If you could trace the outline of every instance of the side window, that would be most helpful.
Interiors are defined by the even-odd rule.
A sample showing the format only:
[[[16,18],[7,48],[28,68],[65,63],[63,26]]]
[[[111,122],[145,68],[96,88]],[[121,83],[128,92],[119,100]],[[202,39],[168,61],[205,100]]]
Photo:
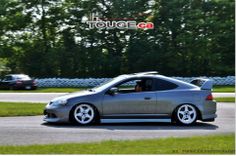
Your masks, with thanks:
[[[116,86],[118,88],[118,92],[121,93],[128,93],[139,92],[152,91],[154,87],[153,85],[154,83],[153,79],[149,78],[145,78],[141,79],[134,79],[126,81],[121,83]]]
[[[131,80],[123,82],[122,83],[116,86],[117,87],[119,91],[126,90],[130,90],[134,91],[136,83],[137,83],[137,80]]]
[[[174,89],[178,87],[179,86],[171,82],[164,80],[160,79],[156,79],[156,85],[155,90],[159,91],[164,90],[169,90]]]

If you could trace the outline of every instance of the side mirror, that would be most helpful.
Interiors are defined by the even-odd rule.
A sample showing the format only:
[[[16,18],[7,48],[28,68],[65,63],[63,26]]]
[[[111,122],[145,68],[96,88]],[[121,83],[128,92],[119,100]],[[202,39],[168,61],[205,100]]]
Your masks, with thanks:
[[[107,94],[114,95],[118,92],[118,88],[114,87],[110,88],[111,89],[107,92],[109,93]]]

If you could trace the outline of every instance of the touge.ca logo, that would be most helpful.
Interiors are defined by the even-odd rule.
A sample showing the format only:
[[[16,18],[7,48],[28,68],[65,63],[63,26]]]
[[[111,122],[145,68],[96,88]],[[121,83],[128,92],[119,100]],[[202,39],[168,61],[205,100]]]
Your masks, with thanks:
[[[89,25],[89,29],[95,29],[93,28],[102,29],[154,29],[154,23],[150,22],[141,22],[137,23],[136,21],[132,20],[126,20],[128,21],[122,20],[107,20],[98,19],[91,21],[87,21],[85,22]]]

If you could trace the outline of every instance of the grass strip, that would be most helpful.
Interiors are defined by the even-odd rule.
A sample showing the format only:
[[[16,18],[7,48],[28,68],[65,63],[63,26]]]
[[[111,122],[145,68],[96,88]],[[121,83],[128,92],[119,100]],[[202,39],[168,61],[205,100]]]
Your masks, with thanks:
[[[41,115],[43,114],[43,110],[46,104],[38,103],[24,103],[6,102],[0,102],[0,117],[18,116],[28,116]]]
[[[235,86],[233,85],[221,85],[223,86],[216,85],[218,86],[213,86],[213,92],[235,92]]]
[[[235,102],[235,97],[217,97],[213,99],[216,100],[218,102]]]
[[[39,145],[17,146],[0,146],[0,154],[235,154],[235,138],[234,134],[229,134],[227,135],[203,136],[190,137],[182,138],[174,138],[152,139],[143,140],[123,141],[104,141],[96,143],[73,143],[59,144]]]

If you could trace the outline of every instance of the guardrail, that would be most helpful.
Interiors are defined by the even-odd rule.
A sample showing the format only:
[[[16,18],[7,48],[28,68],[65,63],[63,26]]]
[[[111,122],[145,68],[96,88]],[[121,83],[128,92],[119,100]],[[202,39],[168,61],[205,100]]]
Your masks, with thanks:
[[[73,79],[63,78],[45,78],[41,79],[36,79],[36,81],[39,87],[93,87],[98,85],[102,83],[111,79],[112,78],[77,78]],[[203,76],[202,78],[208,78],[213,80],[215,86],[216,85],[235,85],[235,76],[219,77],[207,77]],[[172,77],[174,78],[188,82],[198,77]]]

